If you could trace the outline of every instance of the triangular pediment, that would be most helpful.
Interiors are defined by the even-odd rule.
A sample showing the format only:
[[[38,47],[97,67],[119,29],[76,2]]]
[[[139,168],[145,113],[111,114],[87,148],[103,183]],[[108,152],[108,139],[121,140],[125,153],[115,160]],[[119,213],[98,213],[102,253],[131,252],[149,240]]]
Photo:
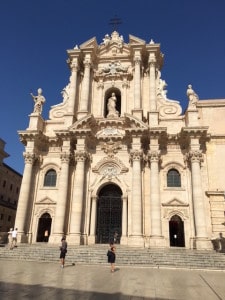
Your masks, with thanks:
[[[146,130],[148,130],[148,124],[145,123],[139,119],[134,116],[127,113],[123,115],[125,115],[126,122],[126,126],[127,128],[130,127],[132,129],[136,128]]]
[[[82,118],[77,121],[67,129],[70,131],[80,131],[78,130],[88,131],[93,130],[96,126],[96,121],[92,114],[87,116],[86,116]]]
[[[96,48],[97,46],[97,42],[95,37],[92,38],[80,45],[80,49],[83,50],[87,48]]]
[[[145,41],[139,38],[132,35],[129,35],[129,44],[132,45],[144,45],[147,43]]]
[[[182,201],[176,198],[172,198],[174,199],[168,201],[168,202],[163,203],[162,206],[171,206],[175,207],[180,206],[189,206],[189,204],[185,203]]]
[[[43,205],[54,205],[57,203],[55,201],[48,197],[46,197],[36,202],[36,204]]]

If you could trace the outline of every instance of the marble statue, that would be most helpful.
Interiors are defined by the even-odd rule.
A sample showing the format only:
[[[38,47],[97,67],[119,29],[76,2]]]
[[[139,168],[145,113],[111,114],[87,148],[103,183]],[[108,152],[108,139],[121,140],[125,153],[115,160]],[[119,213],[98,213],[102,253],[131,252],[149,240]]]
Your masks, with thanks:
[[[41,114],[42,112],[42,107],[45,102],[45,98],[42,94],[42,89],[40,88],[37,90],[38,94],[39,95],[35,96],[31,93],[31,95],[33,99],[35,104],[34,103],[34,108],[33,112],[36,113],[37,113]]]

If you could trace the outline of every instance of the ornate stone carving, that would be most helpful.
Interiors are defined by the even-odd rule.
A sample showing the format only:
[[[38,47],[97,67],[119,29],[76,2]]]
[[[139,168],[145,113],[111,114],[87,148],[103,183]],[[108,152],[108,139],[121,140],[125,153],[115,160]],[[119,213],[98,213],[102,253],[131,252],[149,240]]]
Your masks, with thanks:
[[[75,160],[77,161],[81,161],[79,162],[83,161],[84,162],[88,157],[88,153],[85,151],[80,150],[76,150],[75,153]]]
[[[191,150],[191,152],[190,150],[188,154],[187,152],[187,158],[192,162],[198,162],[200,163],[204,161],[202,153],[202,151],[198,150]]]
[[[42,94],[42,89],[40,88],[37,90],[38,94],[39,95],[35,96],[31,93],[32,98],[33,98],[35,105],[34,103],[34,108],[33,113],[37,113],[40,114],[42,113],[42,109],[43,105],[45,102],[46,101],[45,98]]]
[[[24,152],[23,155],[25,163],[26,164],[33,164],[37,157],[36,156],[34,153],[26,152]]]
[[[187,96],[189,100],[188,108],[196,108],[196,104],[199,99],[198,95],[197,95],[193,89],[191,84],[189,84],[188,87],[187,92]]]
[[[150,150],[148,153],[148,158],[150,162],[159,162],[160,156],[160,151],[158,150]]]
[[[67,152],[64,152],[60,154],[60,158],[62,163],[69,163],[71,159],[71,154]]]
[[[136,150],[131,150],[130,153],[130,159],[132,162],[135,161],[139,161],[143,159],[143,152],[140,148],[140,150],[138,150],[134,149]]]
[[[110,141],[103,143],[102,142],[102,147],[101,147],[108,156],[109,157],[114,157],[114,153],[115,154],[117,153],[120,148],[121,150],[121,142],[113,142],[111,139]]]

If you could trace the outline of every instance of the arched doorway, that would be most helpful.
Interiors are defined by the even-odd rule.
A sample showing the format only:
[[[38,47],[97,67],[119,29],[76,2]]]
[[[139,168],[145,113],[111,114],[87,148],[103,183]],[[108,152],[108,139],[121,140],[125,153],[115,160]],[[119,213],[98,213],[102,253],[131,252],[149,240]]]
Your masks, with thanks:
[[[99,196],[97,208],[97,219],[96,238],[97,236],[96,243],[109,243],[109,241],[113,239],[115,233],[117,233],[117,243],[120,243],[121,232],[122,222],[122,198],[121,200],[122,193],[121,189],[117,186],[113,184],[111,184],[102,188],[100,192],[99,191]]]
[[[37,242],[48,242],[49,237],[51,232],[51,227],[52,219],[49,213],[44,213],[39,219],[37,235]],[[49,233],[48,234],[46,237],[45,232]]]
[[[184,229],[184,225],[183,220],[177,215],[173,215],[175,216],[172,216],[169,222],[169,226],[170,242],[170,246],[175,247],[185,247]]]

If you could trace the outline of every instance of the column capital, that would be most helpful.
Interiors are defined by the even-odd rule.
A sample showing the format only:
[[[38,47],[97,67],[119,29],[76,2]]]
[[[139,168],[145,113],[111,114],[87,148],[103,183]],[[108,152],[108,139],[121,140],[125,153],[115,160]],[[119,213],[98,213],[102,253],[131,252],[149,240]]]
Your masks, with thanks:
[[[84,162],[87,158],[88,160],[89,156],[87,152],[88,151],[82,150],[76,150],[75,153],[75,160],[78,162]]]
[[[68,152],[64,152],[60,154],[60,158],[62,163],[69,163],[71,159],[71,153]]]
[[[24,152],[23,155],[25,163],[26,164],[33,164],[34,162],[37,158],[37,156],[33,153],[28,152]]]
[[[131,150],[130,155],[130,160],[133,161],[141,161],[143,157],[143,150],[139,149],[141,150],[134,149],[136,150]]]
[[[160,151],[158,150],[150,150],[147,155],[148,160],[151,162],[159,162],[160,158]]]
[[[203,156],[202,151],[198,150],[191,150],[191,152],[190,150],[188,154],[187,152],[187,159],[191,162],[196,162],[200,163],[203,162],[204,158],[203,160]]]

